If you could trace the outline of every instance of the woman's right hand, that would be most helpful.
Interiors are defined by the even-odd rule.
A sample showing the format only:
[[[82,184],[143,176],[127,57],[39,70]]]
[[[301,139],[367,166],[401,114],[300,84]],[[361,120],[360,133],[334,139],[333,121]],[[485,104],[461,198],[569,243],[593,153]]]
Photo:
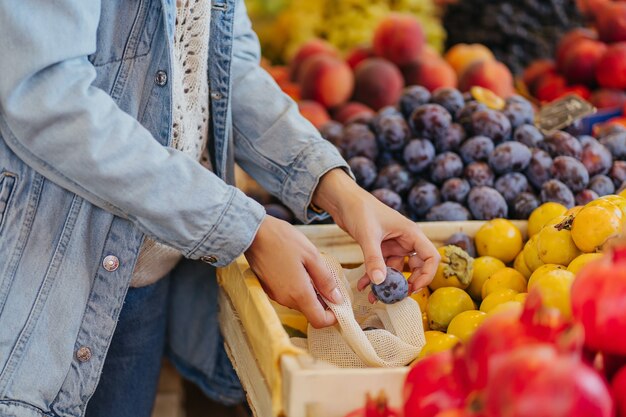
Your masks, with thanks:
[[[245,253],[246,259],[260,281],[268,295],[275,301],[285,306],[302,312],[313,327],[320,328],[332,325],[337,322],[334,314],[324,306],[318,297],[317,293],[321,294],[333,303],[342,303],[342,297],[330,272],[326,266],[317,248],[299,231],[289,223],[266,215],[251,245]]]

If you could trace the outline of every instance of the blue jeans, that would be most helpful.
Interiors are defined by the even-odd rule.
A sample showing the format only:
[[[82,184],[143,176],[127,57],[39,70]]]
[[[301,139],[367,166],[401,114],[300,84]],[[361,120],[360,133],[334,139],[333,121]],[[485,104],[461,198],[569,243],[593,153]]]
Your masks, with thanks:
[[[149,286],[138,288],[129,288],[110,347],[108,351],[100,380],[95,392],[87,406],[86,417],[150,417],[155,399],[165,342],[169,286],[170,280],[169,275]]]

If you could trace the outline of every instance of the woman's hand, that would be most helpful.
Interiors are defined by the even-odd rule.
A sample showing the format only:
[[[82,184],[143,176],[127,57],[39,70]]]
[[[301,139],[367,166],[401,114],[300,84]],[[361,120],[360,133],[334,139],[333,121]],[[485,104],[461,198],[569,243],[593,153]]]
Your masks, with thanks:
[[[318,292],[334,303],[341,303],[343,300],[338,288],[316,247],[300,232],[288,223],[270,216],[266,216],[259,229],[253,242],[245,254],[249,264],[260,280],[267,294],[275,301],[285,306],[301,311],[314,328],[319,328],[333,325],[336,321],[334,314],[323,305],[317,295]]]
[[[408,263],[411,270],[410,282],[410,291],[417,291],[431,282],[437,269],[440,257],[435,247],[426,237],[417,224],[382,203],[369,193],[361,188],[342,169],[333,169],[323,176],[313,196],[313,204],[329,212],[339,227],[351,235],[362,248],[367,273],[359,282],[358,288],[362,291],[370,282],[381,283],[386,275],[386,265],[402,271],[405,257],[409,256]],[[370,294],[370,301],[375,301],[373,294]]]

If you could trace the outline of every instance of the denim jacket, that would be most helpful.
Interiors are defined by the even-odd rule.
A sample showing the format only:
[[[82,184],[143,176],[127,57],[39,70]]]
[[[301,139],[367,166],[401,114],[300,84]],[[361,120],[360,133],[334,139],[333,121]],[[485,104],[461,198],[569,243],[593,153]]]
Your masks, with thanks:
[[[323,173],[345,164],[332,145],[320,138],[313,127],[298,114],[297,107],[259,66],[259,47],[242,0],[212,0],[209,56],[212,174],[186,155],[168,146],[171,138],[171,96],[170,81],[175,0],[0,0],[0,416],[82,416],[97,383],[142,241],[147,236],[180,250],[187,259],[178,269],[182,277],[173,280],[169,349],[181,371],[226,401],[236,394],[220,381],[219,332],[216,326],[215,283],[208,278],[217,266],[227,265],[249,246],[264,215],[264,208],[230,185],[234,160],[294,211],[303,222],[311,221],[316,214],[308,209],[313,191]]]

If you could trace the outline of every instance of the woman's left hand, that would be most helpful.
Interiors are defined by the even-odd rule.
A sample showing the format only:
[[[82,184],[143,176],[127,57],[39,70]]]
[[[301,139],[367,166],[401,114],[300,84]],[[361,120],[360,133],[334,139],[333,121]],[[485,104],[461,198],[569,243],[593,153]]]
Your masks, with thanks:
[[[404,265],[404,260],[407,255],[411,274],[409,279],[410,291],[414,292],[428,285],[432,280],[439,264],[440,257],[435,247],[423,233],[417,224],[381,202],[372,195],[358,186],[342,169],[334,169],[323,175],[313,197],[313,204],[329,212],[338,226],[354,238],[363,251],[366,274],[359,282],[358,287],[360,291],[372,282],[377,284],[383,281],[386,275],[386,265],[401,271]],[[375,301],[372,293],[369,301]]]

